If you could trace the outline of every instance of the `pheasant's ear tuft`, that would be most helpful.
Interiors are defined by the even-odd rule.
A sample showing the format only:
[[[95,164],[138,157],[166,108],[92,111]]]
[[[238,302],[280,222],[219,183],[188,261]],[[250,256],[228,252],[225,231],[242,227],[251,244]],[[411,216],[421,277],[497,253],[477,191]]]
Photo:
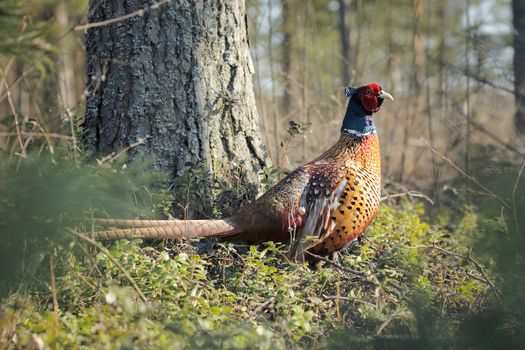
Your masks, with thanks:
[[[357,91],[357,89],[349,86],[347,87],[345,87],[344,93],[345,91],[345,96],[350,97]]]

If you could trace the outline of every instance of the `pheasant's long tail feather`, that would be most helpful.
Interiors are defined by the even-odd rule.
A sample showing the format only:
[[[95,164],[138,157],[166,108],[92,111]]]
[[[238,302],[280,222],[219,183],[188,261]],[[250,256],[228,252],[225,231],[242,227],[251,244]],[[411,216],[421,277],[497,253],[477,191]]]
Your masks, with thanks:
[[[174,239],[219,236],[224,236],[237,233],[233,220],[225,219],[227,220],[192,220],[170,221],[170,225],[129,228],[125,229],[116,229],[104,231],[94,231],[92,237],[99,240],[131,239],[135,238],[156,239]]]
[[[133,228],[148,227],[171,226],[178,226],[184,221],[180,220],[155,220],[123,219],[115,219],[107,218],[109,219],[95,218],[97,219],[92,219],[94,224],[100,225],[122,227]]]

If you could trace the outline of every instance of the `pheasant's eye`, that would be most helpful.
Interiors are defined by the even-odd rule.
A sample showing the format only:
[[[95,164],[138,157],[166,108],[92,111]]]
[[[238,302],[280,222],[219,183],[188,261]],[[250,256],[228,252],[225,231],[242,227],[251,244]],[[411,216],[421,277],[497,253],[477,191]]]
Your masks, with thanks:
[[[367,94],[372,94],[372,93],[371,89],[367,89]]]

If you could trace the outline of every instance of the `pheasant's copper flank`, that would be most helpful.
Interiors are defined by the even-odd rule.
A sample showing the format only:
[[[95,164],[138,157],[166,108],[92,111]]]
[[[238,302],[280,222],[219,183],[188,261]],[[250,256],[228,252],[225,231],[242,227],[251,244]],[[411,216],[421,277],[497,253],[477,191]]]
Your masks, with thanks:
[[[333,230],[325,236],[321,243],[311,248],[312,253],[323,255],[341,249],[363,232],[375,216],[380,202],[381,176],[379,142],[376,135],[371,135],[363,138],[349,148],[354,151],[350,158],[355,160],[349,167],[345,175],[345,184],[339,199],[337,208],[332,213],[330,218],[335,224]]]

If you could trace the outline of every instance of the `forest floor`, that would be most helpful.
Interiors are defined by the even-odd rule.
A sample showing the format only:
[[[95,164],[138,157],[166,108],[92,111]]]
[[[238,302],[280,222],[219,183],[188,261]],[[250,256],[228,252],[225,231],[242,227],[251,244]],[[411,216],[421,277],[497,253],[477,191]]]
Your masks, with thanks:
[[[498,302],[498,293],[491,270],[472,255],[471,248],[479,229],[476,216],[467,207],[454,223],[445,213],[431,219],[425,214],[422,205],[402,201],[392,206],[384,205],[362,241],[343,251],[335,261],[326,262],[320,270],[313,271],[306,266],[286,261],[284,247],[271,244],[260,247],[224,244],[211,240],[160,243],[119,241],[106,245],[107,250],[78,240],[71,241],[68,249],[59,249],[50,264],[42,264],[39,283],[32,287],[12,292],[0,302],[0,348],[107,349],[219,348],[223,349],[370,348],[385,349],[464,348],[479,331],[469,332],[469,322],[484,309]]]

